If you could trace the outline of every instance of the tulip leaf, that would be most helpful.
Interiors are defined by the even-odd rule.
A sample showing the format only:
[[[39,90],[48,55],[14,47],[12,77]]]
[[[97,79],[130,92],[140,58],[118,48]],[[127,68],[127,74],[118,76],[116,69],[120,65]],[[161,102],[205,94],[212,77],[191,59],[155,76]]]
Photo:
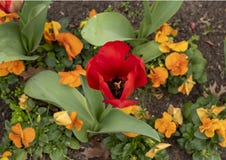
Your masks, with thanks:
[[[85,76],[81,76],[82,84],[83,91],[88,103],[89,109],[94,117],[98,119],[96,120],[99,120],[104,110],[104,103],[102,102],[104,99],[101,92],[97,90],[95,90],[89,87]]]
[[[87,125],[89,127],[94,126],[94,119],[87,109],[87,103],[85,98],[78,90],[59,83],[59,78],[58,74],[52,71],[44,71],[40,72],[28,80],[28,81],[25,86],[24,92],[29,96],[33,98],[41,100],[49,103],[64,109],[65,110],[70,112],[73,111],[79,112],[78,113],[79,118],[85,123],[83,124]]]
[[[28,53],[35,51],[39,45],[42,38],[44,27],[47,17],[47,15],[48,7],[51,1],[25,1],[25,3],[22,10],[20,14],[20,21],[19,21],[21,33],[21,38],[23,45],[25,49]]]
[[[0,63],[2,63],[4,61],[24,60],[34,60],[39,57],[37,56],[26,56],[25,53],[26,53],[25,49],[24,49],[20,39],[20,33],[19,26],[17,23],[11,22],[7,22],[9,23],[0,24],[0,46]]]
[[[141,58],[145,61],[143,62],[147,63],[162,55],[162,51],[161,53],[160,50],[158,48],[159,44],[154,41],[151,41],[137,46],[132,50],[132,54],[133,53],[137,55],[142,57]]]
[[[138,36],[140,38],[145,38],[147,37],[156,30],[164,23],[168,21],[179,9],[183,2],[184,1],[155,1],[150,7],[148,3],[148,1],[144,1],[144,17],[142,21],[139,29]]]
[[[119,40],[123,41],[127,40],[131,40],[135,38],[135,33],[133,28],[131,24],[126,17],[119,13],[113,12],[105,12],[96,15],[92,18],[88,20],[87,24],[84,27],[81,32],[83,38],[87,41],[93,45],[98,46],[100,46],[109,41]]]
[[[119,110],[115,108],[112,108],[103,118],[101,122],[100,123],[98,133],[108,133],[127,132],[132,132],[150,137],[158,141],[160,141],[160,139],[158,133],[149,125],[143,121],[137,119],[131,116],[126,114]]]

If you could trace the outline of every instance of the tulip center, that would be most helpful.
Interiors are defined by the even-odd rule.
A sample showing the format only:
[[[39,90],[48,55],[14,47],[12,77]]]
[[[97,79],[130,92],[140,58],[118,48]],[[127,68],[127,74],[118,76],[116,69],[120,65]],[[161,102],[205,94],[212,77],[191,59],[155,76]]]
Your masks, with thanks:
[[[107,83],[110,89],[112,94],[113,94],[114,97],[119,99],[120,98],[123,91],[125,82],[122,78],[117,77],[108,82]]]

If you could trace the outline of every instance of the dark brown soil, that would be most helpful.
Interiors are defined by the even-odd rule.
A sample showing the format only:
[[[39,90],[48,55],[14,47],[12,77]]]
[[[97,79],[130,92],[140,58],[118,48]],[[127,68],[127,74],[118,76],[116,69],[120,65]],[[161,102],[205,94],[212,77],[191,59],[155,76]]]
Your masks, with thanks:
[[[208,91],[209,86],[216,82],[218,90],[221,85],[226,86],[226,74],[224,71],[224,58],[223,43],[226,33],[226,1],[185,1],[177,14],[170,20],[171,24],[179,23],[176,25],[179,30],[179,35],[180,39],[188,40],[194,34],[198,35],[200,39],[197,43],[201,52],[208,62],[206,70],[208,74],[208,81],[205,85]],[[137,13],[133,16],[128,17],[130,11],[134,11],[139,10],[143,2],[135,1],[130,2],[131,6],[129,11],[121,6],[119,1],[86,1],[54,1],[49,10],[48,20],[58,20],[64,16],[69,17],[71,26],[73,27],[77,27],[80,21],[86,17],[89,11],[93,8],[100,12],[104,11],[110,4],[114,10],[122,13],[130,19],[135,27],[137,27],[141,19]],[[167,92],[163,91],[164,95],[161,100],[157,100],[155,97],[151,96],[151,90],[147,90],[144,95],[144,101],[142,97],[138,97],[140,102],[146,107],[147,107],[151,114],[159,117],[163,111],[164,111],[168,108],[169,104],[173,104],[175,106],[182,106],[183,103],[189,101],[195,102],[198,97],[203,95],[204,91],[202,85],[196,85],[189,96],[185,96],[181,94],[173,95],[167,94]],[[179,149],[174,139],[170,140],[172,146],[168,150],[171,160],[192,160],[191,156],[184,152],[183,150]],[[0,100],[0,127],[4,129],[4,120],[10,118],[9,109]],[[70,151],[70,154],[73,159],[79,159],[84,160],[84,158],[81,154],[85,147],[93,144],[87,144],[78,151]],[[221,160],[226,159],[226,151],[222,149]],[[225,103],[226,95],[224,94],[220,96],[221,100]],[[192,29],[191,23],[195,24],[195,28]],[[0,137],[2,136],[3,132],[0,132]],[[97,158],[96,160],[101,160]]]

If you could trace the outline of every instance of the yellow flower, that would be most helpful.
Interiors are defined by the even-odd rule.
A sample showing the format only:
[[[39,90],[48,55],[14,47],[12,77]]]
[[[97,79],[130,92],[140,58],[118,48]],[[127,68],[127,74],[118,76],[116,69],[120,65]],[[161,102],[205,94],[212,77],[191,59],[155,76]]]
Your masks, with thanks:
[[[141,107],[137,105],[133,105],[123,108],[118,108],[118,109],[127,114],[131,114],[134,115],[138,113],[141,109]]]
[[[166,57],[165,62],[165,64],[167,68],[168,69],[169,69],[174,76],[184,75],[188,70],[188,62],[190,62],[186,59],[186,55],[184,54],[180,54],[176,52],[174,52],[170,54]]]
[[[27,104],[28,96],[24,94],[23,93],[19,99],[19,104],[20,108],[24,110],[29,108],[29,106]]]
[[[182,41],[180,42],[175,43],[173,42],[164,42],[159,45],[159,50],[163,53],[167,53],[171,51],[171,50],[174,51],[179,52],[183,52],[187,50],[188,46],[188,42],[186,41]]]
[[[226,107],[224,106],[217,107],[216,105],[212,105],[211,108],[211,109],[198,108],[196,111],[201,122],[202,120],[203,122],[203,119],[208,117],[212,114],[214,114],[216,116],[222,112]]]
[[[63,45],[68,55],[68,58],[71,62],[72,60],[72,59],[76,57],[81,51],[83,47],[83,44],[76,36],[69,32],[61,32],[63,33],[59,33],[56,37],[57,41],[62,45]]]
[[[176,132],[176,123],[172,121],[172,117],[169,113],[165,112],[164,111],[163,116],[164,117],[156,119],[155,124],[155,129],[159,130],[157,131],[163,134],[166,134],[164,135],[168,138],[170,138],[172,134]]]
[[[139,134],[131,132],[123,132],[122,134],[126,135],[127,137],[134,138],[138,136]]]
[[[152,149],[148,151],[145,155],[145,156],[150,158],[153,159],[158,152],[170,146],[171,146],[171,144],[165,143],[160,143],[156,145],[155,148]]]
[[[168,72],[166,68],[164,67],[158,67],[154,68],[150,70],[150,74],[148,75],[147,75],[151,80],[153,84],[152,83],[152,87],[156,88],[160,86],[161,84],[165,84],[168,77]]]
[[[59,31],[61,28],[61,27],[60,23],[59,23],[55,21],[50,21],[52,22],[46,22],[45,25],[43,34],[45,39],[48,44],[50,44],[52,41],[56,41],[56,37],[59,33]]]
[[[66,127],[68,130],[72,130],[75,125],[77,131],[81,130],[81,129],[83,125],[83,121],[79,120],[78,117],[78,113],[76,112],[71,112],[70,117],[67,112],[68,111],[62,111],[54,113],[53,118],[54,116],[55,121],[58,125],[62,125]]]
[[[8,14],[4,12],[4,11],[0,9],[0,24],[8,22],[10,22],[13,18],[18,19],[19,17],[20,16],[16,13],[8,13]]]
[[[176,122],[181,125],[183,122],[183,118],[181,110],[181,108],[177,108],[175,107],[171,104],[170,104],[167,111],[168,111],[169,114],[173,117],[173,121]]]
[[[177,30],[175,30],[170,26],[166,23],[165,23],[159,28],[161,29],[158,29],[157,33],[154,39],[156,42],[161,43],[166,42],[170,39],[167,37],[171,35],[175,37],[177,34]]]
[[[76,65],[76,67],[74,71],[64,72],[60,72],[57,74],[61,77],[60,79],[60,83],[67,85],[71,87],[79,87],[81,84],[80,75],[86,75],[86,71],[83,69],[81,65]]]
[[[9,151],[5,151],[0,157],[1,157],[0,160],[10,160],[7,158],[13,154]]]
[[[89,13],[88,15],[90,19],[91,18],[97,14],[96,10],[94,9],[92,9]]]
[[[9,73],[13,73],[17,75],[20,75],[25,69],[25,67],[23,61],[17,60],[16,61],[2,62],[0,65],[0,76],[5,76],[9,74]]]
[[[17,148],[21,148],[23,143],[26,149],[26,147],[29,147],[29,145],[35,138],[35,131],[34,129],[30,127],[23,129],[22,128],[20,123],[19,123],[15,124],[15,125],[11,127],[11,132],[9,134],[9,139],[13,141],[13,142]],[[21,143],[22,141],[22,144]]]
[[[192,76],[191,74],[190,76],[188,76],[187,80],[180,86],[178,88],[178,92],[180,92],[184,94],[189,95],[193,87],[196,83],[193,81]]]
[[[220,135],[223,139],[223,141],[219,142],[219,145],[222,147],[226,147],[226,119],[222,119],[224,120],[219,120],[219,124],[220,126],[218,130],[216,131],[218,135]]]
[[[205,117],[207,118],[202,119],[202,125],[200,126],[199,127],[200,132],[204,133],[207,137],[213,137],[215,133],[216,130],[220,129],[220,127],[219,120],[217,119],[210,119],[209,117]]]

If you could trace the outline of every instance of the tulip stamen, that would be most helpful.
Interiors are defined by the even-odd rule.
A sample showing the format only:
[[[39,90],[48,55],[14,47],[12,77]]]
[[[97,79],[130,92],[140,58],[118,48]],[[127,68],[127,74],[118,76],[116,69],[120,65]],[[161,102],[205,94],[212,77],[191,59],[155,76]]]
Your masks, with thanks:
[[[107,82],[109,87],[111,91],[111,92],[115,98],[120,98],[123,91],[124,86],[125,82],[122,78],[117,77],[113,79],[111,80],[113,81]]]

